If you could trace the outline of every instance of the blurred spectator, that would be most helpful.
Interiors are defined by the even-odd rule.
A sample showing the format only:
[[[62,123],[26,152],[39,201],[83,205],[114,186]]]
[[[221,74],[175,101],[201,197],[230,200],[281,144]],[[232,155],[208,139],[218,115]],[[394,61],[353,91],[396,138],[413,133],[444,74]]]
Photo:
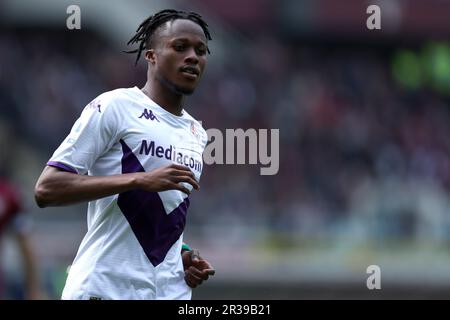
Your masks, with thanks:
[[[187,100],[187,110],[201,119],[205,128],[280,128],[280,170],[277,176],[259,177],[255,167],[216,165],[205,168],[199,201],[193,201],[190,219],[207,233],[214,226],[226,226],[237,242],[259,239],[257,234],[243,230],[261,230],[289,235],[295,241],[299,234],[315,236],[326,235],[330,237],[343,231],[337,225],[352,228],[353,222],[364,216],[362,207],[371,203],[371,209],[382,221],[373,229],[362,229],[366,236],[375,239],[384,234],[394,237],[413,237],[430,232],[442,241],[450,241],[450,220],[441,212],[449,202],[450,182],[450,119],[449,96],[426,86],[425,78],[417,88],[403,87],[392,74],[391,60],[398,48],[380,45],[369,50],[364,42],[343,48],[323,42],[312,45],[285,42],[269,33],[249,43],[241,43],[241,48],[230,47],[230,56],[239,51],[239,58],[221,61],[222,68],[207,71],[198,95]],[[3,116],[20,126],[23,137],[32,142],[45,159],[60,142],[83,107],[100,92],[139,83],[132,59],[120,53],[123,48],[112,48],[92,34],[80,32],[76,35],[47,31],[26,30],[19,32],[13,31],[0,34],[0,60],[9,62],[0,68],[0,100]],[[409,197],[416,197],[419,189],[413,186],[420,186],[421,201],[410,201],[406,207],[397,202],[410,189]],[[395,232],[387,232],[389,221],[393,216],[404,217]],[[439,226],[437,232],[418,226],[426,215],[432,226]],[[365,202],[374,192],[380,196],[376,201]],[[141,65],[142,82],[146,73]],[[424,207],[423,201],[435,204]]]
[[[0,237],[2,237],[6,230],[15,238],[20,254],[21,262],[23,267],[22,274],[25,276],[22,283],[23,287],[23,292],[15,292],[12,294],[4,290],[11,285],[6,278],[3,280],[0,273],[0,298],[17,299],[17,298],[28,299],[39,299],[43,298],[40,294],[37,267],[31,244],[31,240],[29,236],[29,223],[23,214],[23,210],[18,190],[8,181],[0,176]]]

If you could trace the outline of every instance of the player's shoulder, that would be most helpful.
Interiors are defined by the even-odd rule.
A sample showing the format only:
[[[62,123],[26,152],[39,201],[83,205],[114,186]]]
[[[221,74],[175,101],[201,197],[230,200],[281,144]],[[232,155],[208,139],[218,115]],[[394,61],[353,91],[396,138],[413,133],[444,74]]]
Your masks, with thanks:
[[[107,91],[102,93],[92,100],[87,106],[87,108],[91,108],[95,109],[97,108],[99,112],[106,111],[107,109],[111,110],[115,110],[125,105],[131,101],[136,99],[136,95],[135,88],[118,88],[113,90]]]
[[[95,100],[99,100],[107,102],[111,104],[127,101],[131,100],[136,99],[136,91],[134,87],[132,88],[119,88],[105,92],[99,95]]]

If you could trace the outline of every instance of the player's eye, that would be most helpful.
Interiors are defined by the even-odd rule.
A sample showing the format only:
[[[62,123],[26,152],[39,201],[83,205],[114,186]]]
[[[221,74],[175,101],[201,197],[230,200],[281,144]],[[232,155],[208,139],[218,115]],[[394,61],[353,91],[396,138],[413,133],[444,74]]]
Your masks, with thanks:
[[[182,52],[185,48],[186,47],[182,44],[176,44],[172,47],[176,50],[174,51]]]
[[[206,48],[202,47],[198,48],[196,48],[196,53],[201,56],[205,55],[206,53]]]

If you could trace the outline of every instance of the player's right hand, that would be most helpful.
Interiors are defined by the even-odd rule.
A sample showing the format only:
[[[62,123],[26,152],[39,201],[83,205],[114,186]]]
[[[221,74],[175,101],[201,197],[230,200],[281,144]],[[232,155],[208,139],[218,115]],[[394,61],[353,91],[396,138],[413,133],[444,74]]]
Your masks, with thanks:
[[[200,187],[196,180],[194,175],[189,167],[176,164],[172,164],[167,166],[156,169],[149,172],[140,173],[137,177],[137,184],[140,189],[151,192],[157,192],[169,190],[179,190],[189,195],[192,192],[181,183],[189,183],[195,190],[199,190]]]

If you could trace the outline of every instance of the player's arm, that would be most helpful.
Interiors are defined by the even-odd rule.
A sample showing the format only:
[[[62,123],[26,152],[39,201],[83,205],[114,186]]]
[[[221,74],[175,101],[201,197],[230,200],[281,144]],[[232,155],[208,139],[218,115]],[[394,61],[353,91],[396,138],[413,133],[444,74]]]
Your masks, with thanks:
[[[175,164],[159,168],[149,172],[145,172],[122,174],[107,176],[91,176],[71,173],[51,166],[46,166],[38,180],[35,187],[35,200],[39,207],[56,206],[66,205],[81,202],[90,201],[127,191],[133,189],[141,189],[150,192],[159,192],[174,189],[190,194],[190,190],[186,188],[180,183],[185,182],[191,184],[194,189],[198,190],[199,186],[195,179],[195,177],[188,167]]]

